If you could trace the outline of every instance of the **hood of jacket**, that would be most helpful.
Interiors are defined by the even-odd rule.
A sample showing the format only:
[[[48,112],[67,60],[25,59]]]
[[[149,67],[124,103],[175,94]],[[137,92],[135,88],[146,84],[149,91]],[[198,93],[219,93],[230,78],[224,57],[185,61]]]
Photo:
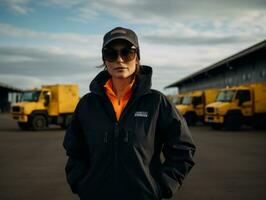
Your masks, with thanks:
[[[137,73],[135,79],[135,83],[134,87],[133,92],[139,95],[142,95],[150,92],[151,87],[152,83],[151,81],[152,73],[152,68],[149,66],[141,65],[140,68],[138,75]],[[90,91],[99,95],[101,95],[105,94],[104,85],[108,79],[112,78],[111,77],[107,70],[103,70],[94,78],[90,85]]]

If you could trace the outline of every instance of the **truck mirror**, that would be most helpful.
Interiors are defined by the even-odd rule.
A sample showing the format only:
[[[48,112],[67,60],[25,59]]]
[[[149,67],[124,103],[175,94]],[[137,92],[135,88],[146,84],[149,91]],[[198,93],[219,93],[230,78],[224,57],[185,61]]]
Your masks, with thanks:
[[[16,96],[16,100],[14,101],[19,102],[19,97],[17,93]]]
[[[195,107],[200,104],[202,103],[201,100],[201,98],[197,97],[193,98],[193,99],[192,103],[194,107]]]

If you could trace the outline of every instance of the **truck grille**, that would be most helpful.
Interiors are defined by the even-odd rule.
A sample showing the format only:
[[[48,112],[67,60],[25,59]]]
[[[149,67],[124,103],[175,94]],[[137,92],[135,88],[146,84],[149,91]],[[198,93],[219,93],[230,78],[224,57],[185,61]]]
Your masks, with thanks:
[[[12,109],[13,112],[20,112],[20,107],[18,106],[13,106]]]
[[[207,107],[207,113],[214,113],[214,108],[212,107]]]

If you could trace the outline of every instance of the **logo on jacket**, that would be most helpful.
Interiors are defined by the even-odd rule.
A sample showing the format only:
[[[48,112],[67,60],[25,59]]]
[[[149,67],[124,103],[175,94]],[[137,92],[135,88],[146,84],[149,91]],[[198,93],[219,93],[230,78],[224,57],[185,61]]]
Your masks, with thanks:
[[[134,115],[134,117],[148,117],[148,112],[144,111],[136,111]]]

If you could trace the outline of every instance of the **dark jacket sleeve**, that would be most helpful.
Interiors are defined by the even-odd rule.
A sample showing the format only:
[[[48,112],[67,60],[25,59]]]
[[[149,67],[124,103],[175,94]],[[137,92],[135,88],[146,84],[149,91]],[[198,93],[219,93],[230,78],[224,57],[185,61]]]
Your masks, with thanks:
[[[175,107],[169,102],[165,96],[162,96],[158,120],[158,127],[162,145],[162,150],[165,160],[162,165],[161,172],[161,190],[163,198],[171,198],[177,188],[181,186],[184,179],[194,165],[193,156],[195,152],[196,148],[185,120],[179,113]]]
[[[71,188],[73,193],[78,193],[78,189],[77,185],[88,169],[88,149],[85,143],[84,136],[81,126],[79,116],[80,108],[82,103],[82,99],[81,99],[75,110],[71,123],[69,127],[66,132],[64,140],[63,145],[66,151],[68,158],[65,168],[66,176],[68,182]]]

